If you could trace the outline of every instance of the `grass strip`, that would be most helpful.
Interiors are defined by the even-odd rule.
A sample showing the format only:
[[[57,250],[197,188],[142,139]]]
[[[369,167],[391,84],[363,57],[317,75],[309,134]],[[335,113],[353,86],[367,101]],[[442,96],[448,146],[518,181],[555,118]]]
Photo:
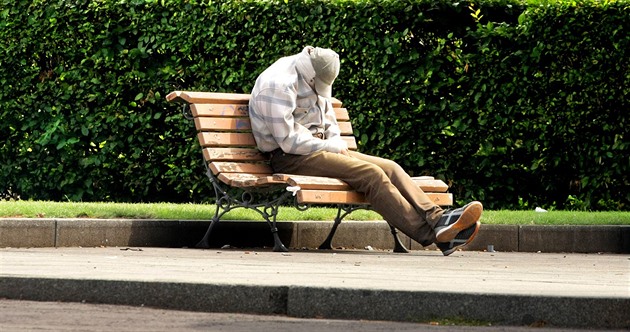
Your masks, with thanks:
[[[215,206],[211,204],[190,204],[156,203],[139,204],[119,203],[56,202],[42,201],[0,201],[0,218],[54,218],[143,219],[202,220],[207,220],[212,218],[215,212]],[[485,211],[480,222],[487,224],[540,225],[630,225],[630,212],[610,211],[606,212],[560,211],[539,212],[531,211],[514,211],[501,210],[497,211]],[[292,207],[283,207],[279,209],[278,221],[320,221],[333,220],[337,212],[335,208],[313,207],[305,211],[299,211]],[[223,220],[263,220],[260,214],[254,211],[245,209],[237,209],[224,216]],[[360,210],[352,213],[344,220],[382,220],[382,216],[372,211]]]

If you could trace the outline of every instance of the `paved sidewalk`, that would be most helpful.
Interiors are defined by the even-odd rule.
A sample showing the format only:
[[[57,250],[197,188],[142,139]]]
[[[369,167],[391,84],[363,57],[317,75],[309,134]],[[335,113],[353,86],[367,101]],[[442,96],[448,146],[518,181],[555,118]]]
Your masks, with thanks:
[[[554,254],[499,252],[457,252],[446,258],[437,251],[414,251],[409,254],[397,254],[387,251],[294,251],[287,253],[247,250],[189,249],[105,247],[101,248],[64,248],[0,249],[0,297],[12,299],[139,305],[169,309],[201,311],[287,315],[293,317],[411,321],[428,321],[440,318],[457,318],[513,325],[546,324],[559,327],[630,328],[630,255],[610,254]]]

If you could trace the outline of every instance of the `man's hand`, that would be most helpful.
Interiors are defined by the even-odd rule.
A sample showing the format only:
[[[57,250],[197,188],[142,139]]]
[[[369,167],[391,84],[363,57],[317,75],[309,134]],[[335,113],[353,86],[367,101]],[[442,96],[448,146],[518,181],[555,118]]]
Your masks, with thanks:
[[[347,149],[342,149],[339,153],[346,156],[351,157],[353,157],[349,154],[349,150]]]
[[[335,137],[335,138],[327,140],[325,140],[327,145],[327,146],[326,150],[330,152],[343,154],[344,155],[349,156],[348,147],[346,142],[340,138],[339,137]]]

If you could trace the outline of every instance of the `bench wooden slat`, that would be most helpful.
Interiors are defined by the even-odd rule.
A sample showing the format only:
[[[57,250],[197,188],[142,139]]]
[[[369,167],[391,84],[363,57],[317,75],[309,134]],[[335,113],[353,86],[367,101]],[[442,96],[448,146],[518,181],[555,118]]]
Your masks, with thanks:
[[[354,136],[342,136],[341,138],[347,143],[348,149],[352,150],[356,150],[358,149],[356,139]]]
[[[341,132],[341,135],[349,135],[347,136],[353,135],[353,133],[352,126],[350,122],[338,122],[339,127]]]
[[[304,190],[344,190],[348,191],[353,189],[348,184],[339,179],[324,177],[308,176],[285,174],[274,174],[274,179],[285,182],[292,186],[298,186]],[[425,192],[445,192],[448,190],[448,186],[441,180],[418,178],[412,178],[417,185]]]
[[[224,104],[228,104],[232,103],[237,104],[248,104],[249,102],[250,94],[225,93],[190,91],[173,91],[166,96],[167,101],[181,101],[193,104],[213,103]],[[331,100],[333,107],[341,107],[342,105],[341,101],[333,97]]]
[[[203,153],[204,157],[207,162],[214,161],[263,161],[268,159],[267,156],[256,149],[240,148],[204,148]]]
[[[215,146],[227,147],[230,146],[239,146],[256,147],[256,143],[254,138],[251,133],[240,133],[218,132],[198,132],[198,138],[199,142],[202,147]]]
[[[244,188],[245,187],[258,187],[266,185],[275,184],[283,184],[284,182],[279,181],[275,180],[271,174],[258,174],[236,173],[221,173],[218,177],[221,181],[231,186],[236,187]]]
[[[448,185],[441,180],[430,179],[412,178],[412,179],[423,191],[428,192],[447,192],[449,187],[448,186]]]
[[[452,193],[444,193],[426,192],[427,196],[436,204],[440,206],[449,206],[453,205],[453,197]]]
[[[194,118],[195,126],[198,131],[217,130],[225,130],[227,131],[232,130],[247,131],[251,130],[251,124],[249,118],[231,118],[209,117],[198,117]]]
[[[201,132],[197,134],[199,142],[202,147],[210,147],[214,146],[221,147],[249,147],[256,148],[256,143],[252,133],[241,133],[219,132]],[[342,139],[347,143],[349,150],[356,150],[357,146],[356,139],[352,136],[343,136]]]
[[[221,117],[245,117],[249,116],[248,105],[234,104],[191,104],[190,107],[193,116],[196,117],[218,116]]]
[[[206,104],[191,104],[190,107],[193,117],[245,117],[249,116],[248,109],[248,105],[244,104],[223,104],[210,103]],[[349,114],[346,108],[335,107],[334,109],[337,121],[349,121],[350,119]]]
[[[311,190],[299,190],[297,193],[297,201],[301,204],[341,204],[367,204],[364,195],[355,191],[333,191]]]
[[[363,194],[353,191],[334,191],[312,190],[301,190],[297,192],[297,199],[300,204],[339,204],[337,203],[346,204],[368,204]],[[452,193],[427,193],[428,197],[436,204],[442,206],[446,206],[454,204],[453,203]]]
[[[287,174],[274,174],[274,179],[285,182],[292,186],[299,186],[302,190],[311,189],[338,190],[350,190],[351,188],[348,184],[338,179],[325,177],[307,176]]]
[[[341,122],[342,121],[349,121],[350,119],[349,114],[346,108],[334,108],[335,113],[337,121]]]
[[[313,189],[324,190],[353,190],[348,184],[341,180],[334,178],[307,176],[292,175],[288,178],[287,183],[293,186],[298,186],[302,189],[307,190]]]
[[[187,91],[174,91],[168,94],[166,98],[169,101],[184,101],[191,104],[204,103],[220,103],[227,104],[231,103],[244,104],[248,104],[251,94],[223,93],[209,92]]]
[[[215,175],[221,173],[240,173],[263,174],[272,174],[273,172],[271,166],[265,163],[259,162],[254,163],[248,162],[236,163],[238,162],[211,162],[209,165],[210,168]]]
[[[196,117],[194,120],[197,131],[218,130],[224,130],[228,131],[230,130],[247,131],[251,130],[251,124],[249,118],[231,118],[209,117]],[[338,122],[339,127],[342,135],[353,135],[352,126],[350,122]]]

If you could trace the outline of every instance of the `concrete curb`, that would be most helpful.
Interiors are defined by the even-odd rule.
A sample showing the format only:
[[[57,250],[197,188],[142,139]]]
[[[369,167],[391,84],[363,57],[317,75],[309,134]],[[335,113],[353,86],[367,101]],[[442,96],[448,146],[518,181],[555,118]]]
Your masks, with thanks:
[[[407,292],[383,290],[332,289],[292,288],[289,293],[288,316],[309,318],[322,317],[341,319],[358,319],[412,321],[428,321],[437,317],[457,317],[468,320],[497,322],[502,325],[531,325],[537,322],[544,322],[554,326],[620,328],[627,327],[630,322],[625,312],[630,305],[630,300],[624,299],[597,298],[542,297],[494,294],[451,294],[443,292]],[[352,303],[363,303],[360,308]]]
[[[209,221],[181,220],[93,219],[49,219],[5,218],[0,220],[0,247],[88,247],[111,246],[152,247],[193,247],[199,240],[209,225]],[[482,225],[482,229],[474,241],[465,250],[486,250],[490,247],[497,251],[529,252],[630,253],[630,226],[529,226],[507,225]],[[271,247],[273,243],[267,224],[259,221],[223,221],[216,226],[211,237],[211,246],[216,247],[227,245],[235,247]],[[364,248],[368,246],[377,249],[393,249],[393,243],[388,225],[383,221],[364,222],[343,221],[332,244],[344,248]],[[330,221],[284,221],[278,223],[280,237],[288,248],[317,248],[327,235],[332,225]],[[401,240],[411,250],[434,249],[434,245],[424,248],[401,233]]]
[[[0,295],[5,298],[25,300],[42,301],[81,302],[121,305],[144,306],[168,309],[209,312],[221,312],[263,314],[287,314],[287,287],[279,286],[271,286],[219,285],[196,283],[182,283],[129,281],[113,280],[90,280],[51,278],[33,278],[3,277],[0,281]]]
[[[292,317],[309,318],[385,320],[390,321],[426,321],[454,316],[465,320],[488,321],[504,325],[531,325],[540,322],[558,327],[593,328],[626,328],[630,326],[630,319],[627,315],[627,310],[630,306],[630,299],[624,298],[543,297],[537,296],[491,294],[452,294],[440,292],[379,290],[285,286],[264,286],[220,285],[188,283],[153,282],[5,277],[0,280],[0,296],[9,299],[98,303],[121,305],[144,306],[168,309],[209,312],[224,312],[275,315],[287,315]]]

